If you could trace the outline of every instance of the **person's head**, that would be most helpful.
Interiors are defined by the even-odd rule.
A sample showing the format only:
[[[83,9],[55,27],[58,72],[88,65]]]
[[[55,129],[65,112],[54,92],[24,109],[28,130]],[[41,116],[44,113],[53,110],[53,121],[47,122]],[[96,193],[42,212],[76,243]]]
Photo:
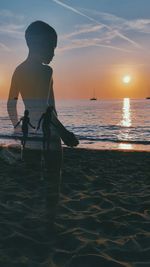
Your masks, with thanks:
[[[27,110],[24,111],[24,116],[28,116],[29,115],[29,111]]]
[[[29,49],[29,53],[37,57],[42,63],[49,64],[52,59],[54,55],[54,49],[56,48],[57,44],[57,34],[55,30],[51,26],[46,23],[42,21],[35,21],[28,26],[25,32],[25,37],[27,45]]]

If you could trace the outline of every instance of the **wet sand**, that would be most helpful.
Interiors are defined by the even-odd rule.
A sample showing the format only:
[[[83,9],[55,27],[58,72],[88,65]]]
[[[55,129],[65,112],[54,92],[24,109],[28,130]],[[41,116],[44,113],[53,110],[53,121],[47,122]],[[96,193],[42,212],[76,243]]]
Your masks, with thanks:
[[[46,200],[48,182],[47,179],[42,179],[41,165],[39,161],[39,154],[32,151],[26,151],[25,162],[20,161],[20,155],[18,149],[5,149],[0,150],[0,237],[0,266],[5,267],[31,267],[38,266],[47,267],[51,266],[70,267],[129,266],[141,267],[150,266],[150,152],[101,151],[80,149],[64,149],[64,158],[62,170],[61,192],[54,229],[48,215],[50,209],[52,212],[55,205],[52,197],[49,206],[45,204]]]

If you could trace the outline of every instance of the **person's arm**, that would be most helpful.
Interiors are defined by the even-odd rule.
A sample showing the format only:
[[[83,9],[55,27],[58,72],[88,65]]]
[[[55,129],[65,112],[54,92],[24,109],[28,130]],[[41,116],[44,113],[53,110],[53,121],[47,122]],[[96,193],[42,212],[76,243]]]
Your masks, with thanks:
[[[56,129],[60,137],[66,145],[71,146],[76,146],[80,143],[79,142],[73,133],[69,132],[65,127],[59,120],[57,116],[57,114],[55,106],[55,102],[53,86],[53,80],[52,75],[51,73],[51,78],[50,83],[49,92],[47,100],[48,100],[47,103],[53,109],[51,119],[51,123]]]
[[[53,71],[50,67],[50,74],[49,72],[50,78],[50,82],[48,95],[47,100],[47,105],[53,107],[53,109],[56,115],[57,115],[55,104],[55,100],[53,86],[53,79],[52,75]]]
[[[16,128],[20,123],[22,119],[22,118],[16,123],[18,124],[14,125],[14,128]]]
[[[17,102],[19,94],[19,89],[17,83],[17,72],[15,71],[12,77],[10,89],[7,103],[7,109],[9,116],[10,119],[14,127],[16,125],[18,121],[17,106]]]
[[[55,100],[53,86],[53,78],[51,75],[51,79],[49,88],[49,92],[47,101],[48,107],[49,105],[52,109],[51,118],[51,122],[53,126],[58,127],[56,128],[61,130],[62,129],[66,130],[65,129],[65,128],[62,123],[61,123],[57,117],[56,107],[55,106]]]
[[[28,123],[31,128],[35,129],[35,128],[30,122],[29,120],[29,123]]]

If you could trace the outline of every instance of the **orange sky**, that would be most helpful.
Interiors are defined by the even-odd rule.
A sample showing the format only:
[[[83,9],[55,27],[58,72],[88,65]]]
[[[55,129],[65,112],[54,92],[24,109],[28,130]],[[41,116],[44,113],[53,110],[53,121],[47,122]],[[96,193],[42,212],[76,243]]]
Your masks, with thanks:
[[[134,66],[108,65],[103,69],[102,67],[95,69],[93,68],[93,64],[87,66],[87,62],[83,63],[82,61],[80,65],[80,60],[71,65],[69,61],[62,69],[62,61],[59,65],[59,55],[57,61],[54,65],[53,63],[54,75],[54,85],[55,95],[57,99],[77,99],[82,98],[87,99],[91,97],[93,93],[93,90],[95,90],[96,95],[99,99],[104,98],[121,98],[125,97],[136,98],[144,98],[150,94],[150,80],[149,73],[145,71],[143,67],[138,68]],[[0,98],[7,98],[8,95],[11,78],[13,71],[13,66],[15,69],[15,63],[11,62],[12,66],[5,69],[1,69],[0,76]],[[122,80],[123,76],[127,74],[131,76],[131,82],[128,84],[124,84]]]

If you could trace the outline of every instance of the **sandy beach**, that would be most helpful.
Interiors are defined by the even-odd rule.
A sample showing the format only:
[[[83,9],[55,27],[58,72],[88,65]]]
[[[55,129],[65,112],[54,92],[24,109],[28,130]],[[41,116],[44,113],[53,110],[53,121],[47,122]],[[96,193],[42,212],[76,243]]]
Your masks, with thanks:
[[[55,231],[51,227],[51,223],[47,219],[47,211],[45,207],[45,198],[47,187],[47,182],[42,176],[38,153],[34,151],[26,151],[25,157],[25,161],[20,161],[20,150],[11,148],[1,148],[0,153],[0,194],[1,198],[0,203],[0,266],[3,267],[48,267],[52,266],[67,267],[95,267],[112,266],[141,267],[150,266],[150,152],[105,151],[101,150],[69,149],[65,148],[63,153],[64,157],[62,171],[62,177],[60,198],[55,223]],[[53,203],[48,207],[53,209]]]

